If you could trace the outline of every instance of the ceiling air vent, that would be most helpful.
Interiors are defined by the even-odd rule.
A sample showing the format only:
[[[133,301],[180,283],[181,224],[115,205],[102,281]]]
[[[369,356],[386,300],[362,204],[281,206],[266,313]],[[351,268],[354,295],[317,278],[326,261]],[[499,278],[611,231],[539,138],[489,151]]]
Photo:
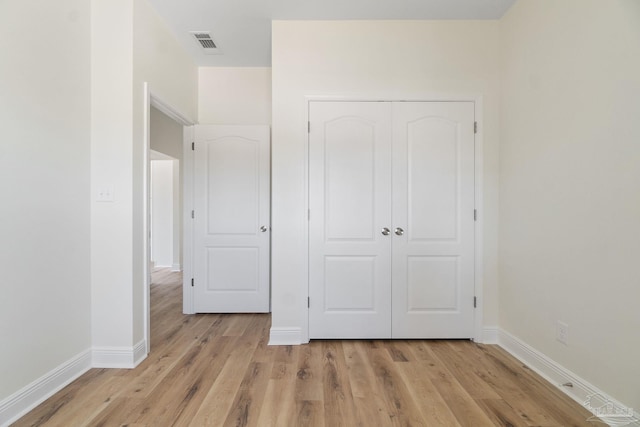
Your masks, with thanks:
[[[191,31],[190,33],[195,39],[203,50],[205,54],[217,54],[221,53],[219,49],[211,37],[210,32],[206,31]]]

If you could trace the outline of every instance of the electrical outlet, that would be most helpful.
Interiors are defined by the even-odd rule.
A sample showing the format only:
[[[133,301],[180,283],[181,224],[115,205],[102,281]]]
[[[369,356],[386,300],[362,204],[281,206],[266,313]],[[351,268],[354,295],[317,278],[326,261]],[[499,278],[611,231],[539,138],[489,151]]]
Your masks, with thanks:
[[[557,321],[556,330],[556,340],[566,345],[568,345],[568,340],[569,328],[568,324],[565,323],[560,321]]]

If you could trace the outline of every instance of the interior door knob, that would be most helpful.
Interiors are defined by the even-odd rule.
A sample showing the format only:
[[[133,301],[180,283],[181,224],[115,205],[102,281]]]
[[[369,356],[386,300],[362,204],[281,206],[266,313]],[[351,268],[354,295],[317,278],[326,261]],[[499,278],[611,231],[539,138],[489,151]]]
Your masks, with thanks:
[[[394,229],[394,231],[396,235],[401,236],[404,234],[404,230],[402,228],[398,227]]]
[[[267,227],[265,226],[261,226],[260,229],[261,232],[265,232],[267,231]]]
[[[390,234],[390,229],[386,227],[384,227],[383,229],[382,227],[381,233],[386,236]]]

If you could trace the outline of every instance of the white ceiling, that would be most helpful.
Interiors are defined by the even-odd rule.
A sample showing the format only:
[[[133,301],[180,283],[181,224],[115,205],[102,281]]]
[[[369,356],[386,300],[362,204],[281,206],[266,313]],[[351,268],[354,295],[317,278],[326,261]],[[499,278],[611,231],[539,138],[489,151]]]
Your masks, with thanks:
[[[154,7],[175,34],[176,38],[192,56],[196,64],[202,66],[271,66],[271,20],[371,20],[386,19],[401,20],[408,19],[449,20],[500,19],[516,0],[185,0],[149,0]],[[215,55],[205,55],[189,31],[209,31],[221,54]]]

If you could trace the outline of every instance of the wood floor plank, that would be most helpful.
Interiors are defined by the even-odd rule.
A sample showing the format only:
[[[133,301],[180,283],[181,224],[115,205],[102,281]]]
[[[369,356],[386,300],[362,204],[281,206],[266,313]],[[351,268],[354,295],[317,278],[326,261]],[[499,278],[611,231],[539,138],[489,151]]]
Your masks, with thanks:
[[[102,412],[119,393],[123,385],[127,383],[129,379],[123,376],[109,376],[98,387],[94,387],[89,391],[80,395],[74,403],[74,406],[67,405],[60,410],[49,422],[53,425],[81,425],[87,421],[92,419]]]
[[[285,345],[281,346],[278,346],[273,359],[276,362],[288,364],[294,363],[297,361],[297,357],[299,349],[299,346]]]
[[[289,366],[282,371],[282,375],[278,378],[269,380],[258,418],[258,426],[270,426],[287,427],[292,425],[296,425],[297,408],[295,396],[296,380],[296,372],[295,367]]]
[[[173,420],[171,425],[182,426],[190,426],[192,420],[200,409],[212,386],[224,368],[226,356],[236,344],[236,339],[227,337],[221,337],[212,342],[215,344],[210,348],[210,354],[194,365],[189,375],[185,377],[182,383],[182,391],[180,394],[172,393],[168,396],[182,397],[178,405],[167,407],[173,409],[173,415],[168,417],[165,414],[161,419],[157,419],[149,425],[161,425],[159,421]],[[180,382],[176,382],[180,388]],[[170,414],[169,410],[165,413]]]
[[[474,363],[474,368],[478,376],[495,390],[497,394],[509,404],[519,416],[522,419],[529,425],[534,426],[543,426],[564,425],[560,421],[555,419],[550,412],[540,405],[538,399],[532,399],[524,387],[524,383],[518,379],[514,379],[512,375],[513,368],[490,356],[484,358]],[[485,346],[477,348],[484,353],[486,351]]]
[[[231,406],[231,410],[226,419],[224,426],[229,427],[235,426],[236,427],[257,426],[257,423],[262,403],[267,385],[270,378],[271,364],[257,362],[249,363],[249,365],[239,389]]]
[[[142,399],[137,407],[132,409],[128,422],[151,425],[164,425],[180,420],[184,411],[192,402],[198,408],[220,368],[221,363],[208,363],[208,358],[204,357],[209,351],[218,350],[224,354],[224,350],[234,338],[215,340],[217,348],[213,349],[212,341],[206,335],[182,357],[162,382],[158,384],[146,398]]]
[[[248,327],[257,338],[257,343],[252,360],[255,362],[272,362],[275,354],[278,350],[279,346],[268,346],[271,325],[270,314],[266,313],[262,313],[260,314],[255,314],[252,322]]]
[[[174,369],[176,365],[198,341],[210,326],[210,322],[205,321],[205,317],[198,320],[194,319],[189,328],[176,336],[176,340],[166,342],[162,347],[152,351],[144,362],[137,368],[140,372],[135,382],[130,382],[122,392],[122,396],[138,398],[139,397],[147,397],[160,383],[165,380],[165,376]]]
[[[386,343],[386,347],[391,357],[394,362],[407,362],[415,360],[415,358],[412,353],[410,349],[410,345],[408,345],[407,341],[401,340],[394,340]]]
[[[324,393],[322,379],[322,356],[315,346],[308,345],[300,348],[296,370],[295,396],[297,401],[315,401],[324,402]]]
[[[323,359],[323,379],[324,401],[324,417],[326,422],[336,427],[343,426],[352,426],[356,424],[353,399],[341,342],[332,340],[322,342],[321,344]]]
[[[30,424],[34,426],[47,425],[54,425],[65,418],[65,413],[73,412],[75,402],[78,402],[82,397],[86,388],[93,384],[98,384],[102,385],[109,381],[113,376],[109,370],[103,369],[95,369],[88,372],[43,403],[30,412],[27,416],[17,422],[20,423],[27,418],[31,419]],[[85,415],[87,413],[82,411]]]
[[[500,399],[501,397],[492,387],[476,374],[476,367],[468,362],[464,357],[465,353],[456,349],[461,349],[475,345],[474,343],[470,342],[452,344],[447,342],[439,342],[438,344],[431,347],[431,350],[453,375],[464,388],[467,393],[473,398],[492,399]]]
[[[164,270],[154,271],[151,292],[151,354],[135,369],[92,369],[21,418],[13,426],[125,426],[133,427],[194,426],[361,426],[366,427],[389,426],[542,426],[546,427],[593,426],[587,420],[592,414],[498,347],[465,341],[427,340],[376,340],[314,341],[304,346],[269,346],[270,314],[182,314],[181,274]]]
[[[236,338],[233,348],[229,348],[228,356],[221,371],[209,389],[207,394],[199,409],[192,420],[193,425],[203,426],[220,425],[220,420],[226,419],[227,415],[231,410],[231,406],[242,382],[244,373],[250,364],[252,355],[255,350],[256,342],[243,336]]]
[[[322,401],[297,400],[296,402],[295,425],[309,427],[321,427],[325,426],[324,415],[324,406]]]
[[[355,408],[356,417],[358,424],[363,426],[384,425],[391,423],[392,416],[389,412],[385,403],[382,390],[375,377],[374,369],[367,355],[367,350],[371,347],[365,346],[362,342],[354,341],[345,341],[343,344]]]
[[[378,384],[384,395],[384,399],[391,422],[391,425],[397,425],[404,426],[408,425],[415,426],[423,426],[427,425],[423,418],[420,410],[399,371],[395,366],[386,348],[381,349],[373,349],[369,351],[371,361],[375,377]]]
[[[141,399],[137,399],[118,397],[109,402],[108,410],[98,412],[97,414],[85,424],[88,427],[113,427],[125,425],[133,425],[136,424],[130,421],[133,417],[133,412],[140,404]],[[113,415],[117,413],[117,417]],[[72,425],[70,424],[62,424],[65,425]]]
[[[531,396],[536,396],[536,402],[545,412],[549,414],[549,418],[564,426],[589,426],[594,425],[586,421],[592,414],[583,407],[576,404],[567,396],[534,372],[520,363],[501,349],[496,347],[486,348],[486,352],[492,356],[490,359],[505,369],[505,376],[513,381],[518,383],[525,395],[525,398]]]
[[[477,399],[476,402],[480,407],[485,412],[495,425],[506,427],[526,427],[530,425],[517,414],[514,409],[510,406],[502,399]]]
[[[232,320],[224,332],[222,336],[242,336],[247,329],[251,322],[252,318],[251,314],[239,314],[234,316]]]
[[[462,427],[476,427],[493,426],[494,424],[468,393],[464,389],[454,378],[442,378],[438,380],[432,380],[435,387]]]
[[[427,425],[456,427],[460,426],[455,416],[434,385],[430,377],[423,373],[430,368],[427,361],[418,361],[414,363],[399,364],[398,369],[412,396],[419,403],[419,407],[424,421]]]
[[[278,400],[276,391],[272,397],[268,392],[267,397],[271,402],[261,415],[263,422],[271,417],[274,423],[267,425],[281,425],[285,426],[293,424],[307,426],[324,426],[324,393],[322,379],[322,360],[321,353],[308,346],[296,347],[297,358],[291,357],[289,349],[279,350],[274,357],[277,361],[274,365],[273,379],[278,380],[272,382],[271,387],[278,387],[277,382],[281,383],[280,387],[285,391],[283,398],[287,401]],[[294,398],[294,405],[288,402],[288,395]]]

